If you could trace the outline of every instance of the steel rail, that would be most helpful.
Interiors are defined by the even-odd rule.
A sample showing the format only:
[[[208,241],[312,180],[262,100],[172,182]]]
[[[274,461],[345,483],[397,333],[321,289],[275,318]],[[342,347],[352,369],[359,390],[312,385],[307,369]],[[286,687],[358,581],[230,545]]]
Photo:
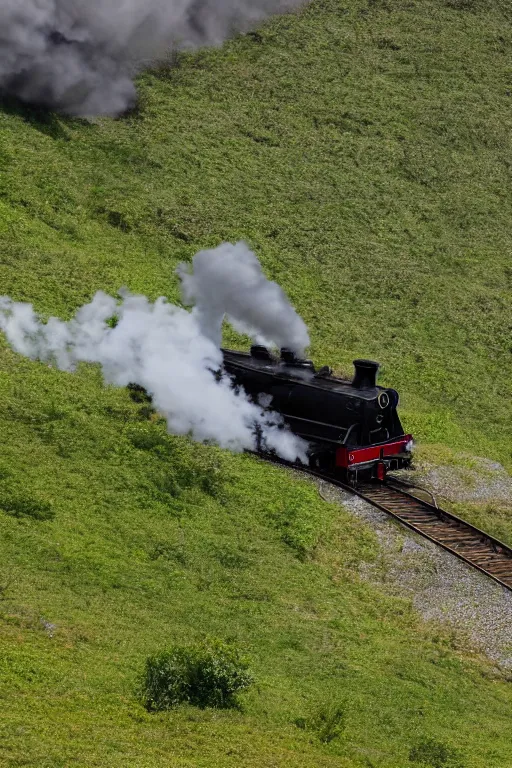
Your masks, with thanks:
[[[385,483],[366,483],[356,487],[351,486],[328,472],[322,472],[306,466],[259,453],[255,453],[261,458],[272,463],[290,468],[318,478],[358,496],[372,505],[391,516],[405,526],[428,539],[486,575],[504,587],[512,591],[512,547],[481,530],[459,517],[414,495],[408,490],[410,486],[394,478]]]

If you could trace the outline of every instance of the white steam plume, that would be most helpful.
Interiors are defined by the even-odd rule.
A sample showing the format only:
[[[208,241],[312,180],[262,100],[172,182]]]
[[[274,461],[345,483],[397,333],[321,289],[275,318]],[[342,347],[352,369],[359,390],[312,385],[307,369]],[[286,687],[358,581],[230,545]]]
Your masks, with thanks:
[[[0,0],[0,87],[27,101],[41,103],[69,114],[87,116],[120,113],[134,104],[135,90],[132,79],[141,69],[162,58],[172,50],[219,44],[234,33],[247,30],[270,15],[287,11],[300,5],[303,0]]]
[[[307,444],[284,427],[280,416],[252,402],[244,391],[234,390],[229,376],[217,374],[222,365],[222,353],[218,344],[202,332],[201,319],[206,315],[200,301],[192,312],[171,304],[161,297],[153,304],[146,297],[133,295],[125,291],[118,300],[99,291],[68,323],[53,317],[44,324],[29,304],[13,302],[9,297],[0,297],[0,328],[16,351],[33,359],[54,362],[60,369],[70,371],[81,361],[101,364],[105,382],[120,386],[133,382],[145,388],[152,397],[155,408],[166,418],[169,430],[176,434],[189,434],[197,441],[211,441],[235,451],[257,448],[256,431],[260,432],[264,445],[285,459],[306,461]],[[201,253],[199,263],[209,253],[214,263],[222,254],[245,253],[247,248],[225,244],[212,251]],[[281,291],[282,316],[272,304],[273,317],[287,317],[290,329],[292,314],[302,323]],[[232,283],[232,289],[242,294],[248,286]],[[264,297],[264,279],[261,275],[260,296]],[[113,328],[108,322],[114,315],[118,320]],[[225,298],[233,299],[229,291]],[[293,346],[291,336],[287,346]],[[272,329],[267,325],[265,334]]]
[[[216,345],[220,347],[223,318],[226,314],[232,324],[262,343],[274,343],[279,347],[288,347],[301,357],[310,343],[306,325],[290,304],[279,284],[266,280],[256,255],[242,241],[234,245],[226,243],[213,250],[200,251],[193,257],[192,272],[188,272],[186,264],[177,268],[182,282],[182,290],[185,303],[195,305],[203,335],[209,336]]]

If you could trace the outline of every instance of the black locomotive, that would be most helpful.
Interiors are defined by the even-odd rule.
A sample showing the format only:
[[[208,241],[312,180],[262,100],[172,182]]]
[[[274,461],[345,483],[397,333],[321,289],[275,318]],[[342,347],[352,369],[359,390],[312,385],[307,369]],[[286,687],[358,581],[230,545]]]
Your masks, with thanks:
[[[260,401],[263,394],[271,397],[271,408],[279,412],[292,431],[307,440],[310,446],[310,463],[313,467],[335,471],[351,484],[370,479],[384,480],[387,471],[409,467],[411,461],[412,436],[404,432],[397,413],[398,394],[394,389],[379,387],[376,382],[379,364],[369,360],[354,360],[355,374],[351,382],[333,376],[330,368],[326,367],[316,370],[311,361],[297,358],[290,350],[283,348],[277,358],[264,346],[253,346],[249,354],[223,349],[224,367],[236,384],[242,386],[254,401]]]

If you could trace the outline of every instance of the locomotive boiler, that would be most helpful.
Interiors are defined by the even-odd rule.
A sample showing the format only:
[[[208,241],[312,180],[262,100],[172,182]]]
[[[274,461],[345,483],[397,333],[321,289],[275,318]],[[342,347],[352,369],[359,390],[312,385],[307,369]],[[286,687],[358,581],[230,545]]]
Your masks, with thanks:
[[[238,386],[242,386],[254,401],[261,402],[261,396],[267,396],[271,408],[281,414],[291,430],[309,443],[309,458],[311,467],[335,472],[351,484],[372,479],[383,481],[388,470],[407,468],[411,463],[412,435],[404,433],[397,411],[398,397],[396,390],[377,386],[378,363],[368,360],[358,359],[354,361],[355,372],[351,382],[335,377],[328,366],[316,370],[311,360],[297,358],[290,350],[283,348],[278,356],[272,354],[265,346],[253,346],[249,353],[227,350],[223,350],[224,368]]]

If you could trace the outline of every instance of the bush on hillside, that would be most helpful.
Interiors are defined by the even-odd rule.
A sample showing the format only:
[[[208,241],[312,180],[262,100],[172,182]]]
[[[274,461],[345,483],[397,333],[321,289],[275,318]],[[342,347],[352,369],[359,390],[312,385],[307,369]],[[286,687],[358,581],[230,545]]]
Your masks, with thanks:
[[[337,739],[343,734],[346,724],[346,716],[344,704],[334,703],[329,703],[318,708],[310,718],[299,718],[295,720],[295,725],[299,728],[312,731],[322,743],[327,744]]]
[[[342,735],[345,727],[345,708],[340,705],[333,704],[320,708],[316,713],[312,720],[312,727],[316,732],[321,743],[329,743]]]
[[[48,521],[54,519],[55,513],[50,504],[41,500],[21,495],[6,493],[0,493],[0,510],[13,517],[20,518],[31,518],[40,521]]]
[[[149,657],[146,661],[141,693],[144,706],[150,711],[159,711],[169,709],[183,703],[187,703],[200,707],[228,708],[237,706],[236,694],[245,689],[253,682],[246,659],[232,646],[216,640],[205,643],[182,647],[176,647]]]
[[[409,756],[410,762],[416,764],[418,768],[450,768],[464,768],[464,764],[458,751],[443,743],[432,739],[424,739],[417,745],[411,749]]]

